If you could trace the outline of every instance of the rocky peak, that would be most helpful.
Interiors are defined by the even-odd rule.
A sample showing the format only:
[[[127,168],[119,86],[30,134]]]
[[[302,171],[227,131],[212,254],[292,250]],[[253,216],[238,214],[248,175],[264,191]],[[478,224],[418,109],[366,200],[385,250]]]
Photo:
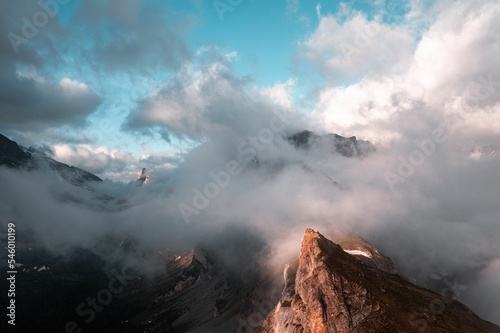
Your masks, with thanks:
[[[414,285],[399,275],[390,273],[373,265],[369,265],[355,256],[344,251],[340,245],[334,243],[312,229],[307,229],[303,238],[300,257],[296,263],[291,263],[285,271],[285,286],[279,301],[275,308],[257,331],[269,333],[305,333],[372,332],[426,332],[430,333],[461,332],[500,332],[500,328],[488,322],[481,320],[463,305],[455,301]]]
[[[303,130],[288,137],[289,143],[299,149],[309,150],[319,148],[325,148],[333,153],[337,153],[345,157],[362,157],[376,150],[375,147],[368,141],[359,140],[354,136],[350,137],[346,137],[333,133],[323,135],[319,135],[307,130]]]

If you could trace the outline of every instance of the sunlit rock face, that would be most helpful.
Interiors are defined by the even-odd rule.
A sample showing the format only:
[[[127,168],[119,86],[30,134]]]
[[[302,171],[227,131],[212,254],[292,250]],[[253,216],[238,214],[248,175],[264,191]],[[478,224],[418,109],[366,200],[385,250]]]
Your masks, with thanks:
[[[277,333],[289,333],[393,332],[500,332],[500,328],[477,317],[462,304],[414,285],[396,272],[393,264],[387,262],[388,258],[378,257],[380,263],[367,264],[370,256],[378,258],[369,248],[348,251],[360,251],[350,254],[337,245],[312,229],[307,229],[302,242],[301,253],[299,260],[288,265],[285,271],[285,286],[279,301],[274,310],[266,319],[263,324],[256,332]]]

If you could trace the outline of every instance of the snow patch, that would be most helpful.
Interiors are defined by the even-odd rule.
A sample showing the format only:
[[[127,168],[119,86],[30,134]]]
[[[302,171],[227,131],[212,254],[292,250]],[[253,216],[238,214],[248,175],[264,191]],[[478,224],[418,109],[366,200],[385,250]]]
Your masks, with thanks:
[[[372,258],[372,255],[369,253],[359,250],[343,250],[349,254],[354,255],[359,255],[364,256],[370,258]]]

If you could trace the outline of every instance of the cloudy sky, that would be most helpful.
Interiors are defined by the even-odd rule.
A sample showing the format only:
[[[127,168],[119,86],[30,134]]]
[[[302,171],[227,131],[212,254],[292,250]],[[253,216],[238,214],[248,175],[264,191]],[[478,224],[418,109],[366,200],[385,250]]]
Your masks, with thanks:
[[[0,132],[24,145],[42,147],[60,161],[86,169],[105,179],[127,183],[142,166],[149,169],[154,198],[136,200],[149,203],[113,217],[64,209],[48,192],[38,210],[31,207],[15,219],[34,221],[44,215],[65,240],[65,222],[73,215],[82,217],[74,220],[81,241],[97,234],[103,219],[122,231],[141,219],[155,222],[156,228],[144,231],[146,239],[161,230],[197,240],[209,230],[238,225],[266,231],[266,238],[289,235],[274,249],[278,262],[284,248],[296,248],[305,227],[358,232],[373,242],[402,265],[404,273],[421,281],[435,274],[456,273],[467,282],[468,290],[461,299],[483,316],[500,324],[499,265],[500,256],[499,159],[493,155],[500,150],[500,2],[493,0],[395,0],[357,1],[171,0],[165,1],[118,0],[96,1],[5,1],[1,3],[0,81]],[[287,125],[285,133],[306,129],[370,140],[378,152],[363,160],[340,158],[320,150],[303,155],[285,144],[272,129],[275,115]],[[187,227],[179,211],[181,203],[193,207],[195,191],[211,181],[210,172],[218,172],[247,150],[258,152],[261,170],[246,169],[202,211],[191,216],[204,223]],[[35,195],[28,185],[20,189],[4,171],[2,181],[20,198]],[[261,149],[248,143],[264,129],[273,135],[273,143]],[[326,175],[341,184],[346,191],[340,191],[321,175]],[[13,214],[8,206],[0,206],[2,213]],[[106,190],[119,194],[119,184]],[[1,200],[13,200],[11,194]],[[47,191],[42,183],[40,193]]]
[[[174,166],[176,160],[208,138],[216,127],[233,125],[221,116],[243,103],[239,98],[255,98],[255,94],[264,94],[275,102],[305,115],[309,127],[319,131],[358,136],[384,145],[401,138],[403,129],[394,125],[405,111],[424,100],[435,119],[457,114],[463,118],[473,118],[467,123],[475,137],[464,137],[464,145],[486,144],[498,131],[495,122],[499,116],[492,111],[498,97],[497,68],[498,5],[493,1],[318,1],[182,1],[73,1],[30,1],[2,3],[1,15],[2,44],[0,56],[2,76],[0,131],[24,145],[49,146],[58,160],[86,168],[104,178],[126,181],[138,166],[157,168],[159,161],[165,169]],[[236,82],[224,88],[216,85],[230,79]],[[157,166],[148,165],[152,157]],[[239,89],[239,97],[231,89]]]

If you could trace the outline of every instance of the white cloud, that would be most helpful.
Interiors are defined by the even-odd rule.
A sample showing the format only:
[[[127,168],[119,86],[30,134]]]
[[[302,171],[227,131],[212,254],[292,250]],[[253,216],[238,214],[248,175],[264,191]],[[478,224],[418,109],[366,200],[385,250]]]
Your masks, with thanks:
[[[349,136],[354,135],[379,143],[387,143],[401,136],[401,128],[392,126],[392,118],[397,116],[401,112],[412,112],[419,100],[423,95],[423,90],[416,84],[408,82],[398,77],[393,78],[366,79],[346,87],[326,88],[320,92],[312,116],[317,125],[325,130]]]
[[[369,74],[378,75],[402,71],[407,67],[413,51],[414,41],[411,35],[402,28],[386,26],[375,21],[369,21],[363,14],[355,13],[344,22],[340,22],[337,18],[331,15],[322,16],[318,26],[314,32],[299,44],[301,56],[312,64],[317,67],[321,74],[333,83],[340,83]]]
[[[64,78],[59,81],[59,85],[64,89],[72,94],[82,94],[89,93],[90,91],[89,86],[84,83],[78,82],[77,80],[73,80],[69,78]]]
[[[244,137],[252,134],[264,127],[268,126],[274,108],[280,106],[285,109],[292,107],[290,92],[294,84],[293,79],[283,84],[278,83],[273,88],[263,89],[249,87],[249,80],[236,77],[231,70],[230,62],[225,55],[216,50],[205,49],[198,53],[199,58],[186,64],[183,70],[179,72],[174,82],[166,85],[150,93],[148,97],[139,102],[139,107],[128,117],[128,126],[139,131],[154,128],[159,128],[165,138],[172,136],[200,141],[207,139],[214,140],[230,133],[235,137]]]
[[[476,313],[484,319],[496,322],[500,319],[500,290],[498,287],[500,284],[500,259],[497,259],[489,264],[481,274],[479,278],[470,289],[466,291],[465,299],[473,303]],[[488,297],[478,299],[473,295],[488,295]]]
[[[279,82],[270,87],[264,88],[260,90],[261,94],[269,98],[277,104],[282,106],[288,109],[294,109],[293,95],[294,97],[294,88],[296,85],[296,80],[290,79],[283,83]]]
[[[304,43],[308,59],[323,70],[322,75],[330,79],[340,78],[358,73],[363,78],[346,86],[326,87],[320,90],[312,118],[325,130],[359,135],[376,141],[386,142],[406,136],[408,129],[404,124],[403,117],[415,117],[433,119],[428,124],[433,127],[438,123],[468,140],[477,135],[483,136],[500,134],[499,120],[500,76],[498,37],[500,33],[500,3],[491,0],[480,3],[455,3],[447,7],[438,6],[435,22],[414,42],[409,32],[405,32],[396,26],[380,26],[380,32],[372,41],[373,49],[360,50],[350,62],[339,54],[340,45],[351,40],[353,31],[370,23],[363,17],[357,16],[340,25],[332,16],[323,18],[315,32]],[[414,52],[411,52],[413,43],[417,43]],[[385,63],[382,55],[388,56]],[[333,55],[329,59],[323,55]],[[404,50],[398,54],[398,49]]]
[[[130,153],[116,149],[112,149],[104,146],[93,146],[85,144],[76,145],[62,144],[57,144],[53,146],[54,159],[72,166],[76,166],[95,174],[102,178],[125,183],[135,179],[136,172],[146,166],[151,174],[155,172],[162,173],[174,168],[179,161],[173,153],[157,154],[153,156],[149,155],[136,156]]]

